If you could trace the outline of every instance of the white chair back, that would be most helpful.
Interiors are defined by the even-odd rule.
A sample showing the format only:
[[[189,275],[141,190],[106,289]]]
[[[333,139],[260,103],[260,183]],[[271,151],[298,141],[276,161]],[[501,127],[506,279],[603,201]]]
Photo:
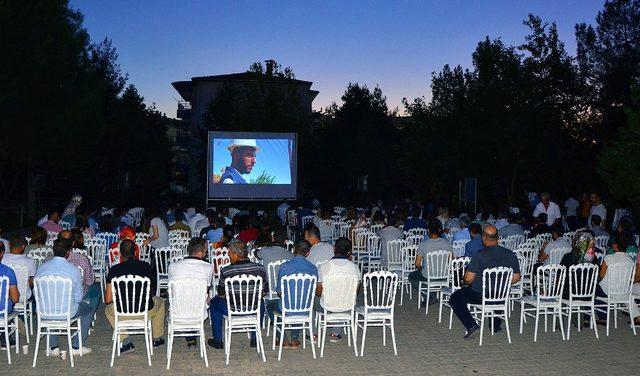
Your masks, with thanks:
[[[621,298],[629,298],[632,290],[636,267],[634,263],[622,263],[620,264],[613,264],[607,267],[606,273],[607,285],[607,293],[609,297],[620,299]]]
[[[129,214],[134,218],[134,223],[136,227],[140,225],[142,218],[144,214],[144,208],[140,207],[134,207],[129,210],[128,213]]]
[[[114,233],[106,232],[101,232],[96,235],[95,238],[104,239],[105,243],[106,243],[106,247],[110,247],[113,243],[119,241],[118,235]]]
[[[185,238],[189,239],[190,238],[190,234],[188,230],[174,229],[175,230],[170,230],[168,233],[169,239],[174,238]]]
[[[298,274],[283,276],[280,282],[281,300],[281,304],[284,314],[293,313],[309,313],[313,308],[317,280],[316,276],[298,273]]]
[[[418,235],[424,238],[427,234],[427,230],[423,228],[414,228],[409,230],[408,229],[409,236],[414,235]]]
[[[535,237],[536,240],[542,242],[550,242],[552,239],[552,237],[550,233],[542,233],[544,234],[540,234]]]
[[[141,232],[137,232],[135,236],[135,239],[136,243],[141,242],[145,240],[149,239],[150,235],[149,233]]]
[[[6,265],[14,271],[16,278],[17,282],[17,286],[19,293],[20,297],[19,302],[24,304],[28,293],[29,285],[29,275],[28,266],[21,264],[7,263]],[[0,293],[1,292],[6,290],[0,289]]]
[[[595,242],[597,247],[602,249],[606,249],[608,245],[609,237],[608,235],[603,235],[599,236],[596,236],[595,238]]]
[[[492,304],[505,303],[509,297],[510,290],[513,273],[513,269],[505,267],[497,267],[497,268],[484,269],[482,278],[483,288],[483,305]]]
[[[36,307],[36,312],[41,320],[70,320],[71,299],[72,291],[72,280],[66,277],[49,275],[38,277],[34,279],[34,292]]]
[[[374,224],[370,226],[370,231],[376,233],[381,229],[383,228],[383,225],[381,224]]]
[[[560,301],[562,298],[565,281],[566,269],[563,265],[551,264],[550,265],[542,266],[537,269],[536,296],[538,300],[547,300]]]
[[[177,248],[169,246],[170,247],[165,247],[159,248],[154,251],[154,259],[158,276],[158,278],[168,278],[168,268],[172,257],[183,254],[181,250]]]
[[[225,291],[228,315],[244,315],[259,314],[262,300],[263,282],[262,277],[244,274],[225,279]]]
[[[387,252],[388,270],[401,270],[404,260],[404,249],[408,246],[412,246],[408,242],[402,239],[395,239],[387,242],[386,251]]]
[[[276,294],[278,279],[278,274],[280,266],[288,260],[279,260],[272,262],[267,265],[268,278],[268,282],[269,292],[270,298],[275,298]]]
[[[104,257],[107,247],[106,240],[99,238],[95,237],[91,239],[85,240],[85,246],[88,253],[90,255],[95,259],[93,260],[99,260]]]
[[[367,238],[367,251],[369,255],[370,259],[379,259],[381,254],[381,241],[380,237],[370,232]]]
[[[388,310],[392,313],[394,309],[396,295],[398,282],[398,274],[386,271],[377,271],[375,272],[366,273],[363,277],[364,304],[365,310]]]
[[[73,248],[71,251],[71,252],[82,255],[87,256],[88,256],[88,254],[87,250],[77,248]]]
[[[306,227],[307,224],[312,221],[314,216],[306,216],[302,217],[302,226],[303,228]]]
[[[115,307],[116,316],[127,317],[138,317],[142,315],[146,316],[148,308],[148,304],[150,297],[150,278],[131,275],[124,276],[113,278],[111,282],[112,288],[112,297]]]
[[[404,246],[402,249],[403,258],[402,271],[403,276],[407,276],[411,272],[416,270],[415,262],[416,258],[416,254],[418,246],[414,245],[415,246]]]
[[[60,220],[59,223],[62,226],[63,230],[70,230],[71,228],[71,223],[69,222]]]
[[[415,235],[410,235],[406,236],[405,240],[407,245],[419,245],[422,241],[424,237],[420,235],[417,235],[413,234]]]
[[[584,263],[576,265],[569,266],[570,287],[570,297],[573,299],[592,299],[595,297],[595,293],[598,276],[599,267],[593,264]]]
[[[169,246],[179,249],[185,256],[186,258],[188,245],[189,244],[190,238],[186,237],[172,237],[174,238],[169,238]]]
[[[426,268],[427,272],[427,279],[430,281],[448,281],[450,273],[450,264],[452,257],[452,253],[448,251],[444,250],[440,250],[432,252],[426,254],[426,260],[423,261],[423,268]]]
[[[4,304],[1,306],[5,307],[0,311],[0,317],[4,317],[3,318],[8,316],[8,309],[9,285],[10,281],[8,276],[2,275],[4,276],[0,276],[0,294],[1,292],[0,298]]]
[[[451,275],[450,273],[451,286],[454,291],[462,288],[464,275],[467,267],[470,262],[470,257],[460,257],[451,260]]]
[[[207,285],[204,280],[194,278],[185,277],[169,281],[168,285],[169,307],[169,312],[170,318],[174,324],[184,322],[195,322],[199,323],[205,320],[207,313],[206,309]]]
[[[358,284],[358,278],[352,274],[342,273],[332,273],[324,276],[322,283],[323,285],[323,305],[326,310],[332,312],[342,312],[351,310],[355,307],[356,295]]]
[[[559,265],[564,255],[572,251],[571,250],[570,248],[555,248],[549,251],[549,264],[552,265]]]
[[[452,251],[454,256],[456,257],[460,257],[464,256],[465,252],[465,245],[471,240],[467,239],[460,239],[462,240],[457,240],[453,241],[452,246]]]

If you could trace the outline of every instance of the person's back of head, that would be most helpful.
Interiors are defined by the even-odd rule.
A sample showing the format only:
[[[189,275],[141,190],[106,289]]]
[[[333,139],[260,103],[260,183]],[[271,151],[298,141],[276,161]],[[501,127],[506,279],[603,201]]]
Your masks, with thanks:
[[[539,224],[542,225],[546,225],[548,220],[548,217],[546,213],[540,213],[537,218]]]
[[[59,257],[66,258],[71,248],[72,244],[73,243],[69,240],[64,238],[59,238],[54,241],[53,248],[53,253],[55,257]]]
[[[334,256],[348,257],[351,253],[352,248],[352,244],[350,240],[344,237],[342,237],[337,239],[334,245]]]
[[[632,231],[628,230],[625,230],[621,232],[616,241],[617,247],[617,251],[621,252],[625,252],[629,246],[636,246],[635,241],[635,237]],[[614,249],[615,251],[615,246]]]
[[[286,240],[287,239],[286,234],[283,229],[279,229],[279,230],[274,232],[273,237],[273,242],[276,244],[280,245],[284,245],[284,244]]]
[[[490,225],[486,225],[482,230],[482,236],[483,244],[485,247],[494,246],[498,244],[498,240],[499,238],[497,230],[494,226]]]
[[[21,236],[16,235],[11,238],[10,242],[11,252],[17,254],[22,254],[27,244],[26,240],[25,238]]]
[[[469,226],[469,232],[473,235],[477,235],[481,234],[482,230],[482,226],[477,222],[472,222]]]
[[[310,222],[305,226],[304,231],[305,236],[309,238],[307,240],[311,241],[312,238],[315,242],[320,241],[321,237],[319,228],[314,224],[314,223]]]
[[[485,208],[486,209],[482,209],[481,214],[481,218],[483,221],[487,221],[489,218],[491,214],[489,210]]]
[[[223,237],[227,240],[229,240],[233,238],[235,234],[235,230],[233,225],[225,225],[223,228]]]
[[[554,240],[563,236],[564,232],[562,225],[558,224],[554,225],[551,227],[552,237]]]
[[[198,257],[198,254],[202,252],[202,256],[203,258],[206,254],[207,250],[207,245],[206,241],[202,238],[196,237],[197,238],[192,238],[189,242],[187,249],[188,255],[191,257]]]
[[[442,224],[440,220],[436,218],[434,218],[429,221],[427,227],[430,238],[437,238],[441,237],[442,233]]]
[[[32,232],[31,237],[30,244],[42,245],[46,244],[47,236],[47,231],[43,228],[39,226],[34,228]]]
[[[219,228],[223,228],[226,224],[226,222],[224,218],[225,217],[219,216],[216,221],[215,223],[218,229]]]
[[[602,220],[600,216],[598,215],[592,215],[591,218],[591,223],[593,226],[597,226],[600,227]]]
[[[128,260],[134,257],[135,253],[135,242],[129,239],[126,239],[121,241],[119,246],[120,256],[122,260]]]
[[[68,240],[72,242],[76,239],[75,238],[73,234],[70,230],[64,230],[59,233],[58,234],[57,239],[64,239]]]
[[[513,224],[517,223],[517,214],[512,212],[508,214],[507,219],[507,220],[509,224]]]
[[[207,209],[206,214],[206,216],[208,220],[210,225],[213,225],[217,223],[217,218],[218,216],[216,211],[212,209]]]
[[[228,249],[229,253],[234,255],[237,259],[238,260],[242,260],[247,259],[248,255],[248,251],[247,244],[241,240],[237,239],[233,239],[229,242]]]
[[[311,246],[311,245],[307,240],[301,239],[294,244],[294,255],[297,256],[301,256],[306,257],[309,253]]]
[[[465,228],[469,227],[470,223],[471,222],[469,217],[466,215],[464,215],[459,218],[460,229],[461,228]]]

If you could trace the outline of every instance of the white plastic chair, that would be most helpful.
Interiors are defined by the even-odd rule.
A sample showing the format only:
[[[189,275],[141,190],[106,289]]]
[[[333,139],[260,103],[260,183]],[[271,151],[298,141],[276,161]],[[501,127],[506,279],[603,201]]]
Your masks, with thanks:
[[[20,296],[19,301],[15,303],[13,309],[24,317],[25,329],[25,335],[27,343],[30,343],[29,330],[33,335],[33,327],[32,300],[26,300],[27,295],[30,288],[28,283],[29,281],[29,274],[27,265],[8,263],[6,265],[14,271],[17,281],[17,286]]]
[[[595,293],[598,276],[599,267],[593,264],[583,263],[584,264],[573,265],[569,267],[569,286],[570,292],[569,299],[563,299],[563,314],[568,315],[567,332],[567,339],[570,339],[571,323],[571,317],[575,312],[578,322],[578,331],[581,330],[582,323],[580,320],[580,314],[590,314],[590,326],[594,331],[596,338],[599,338],[597,328],[595,321]]]
[[[185,256],[185,258],[188,254],[187,249],[190,239],[191,238],[181,237],[176,237],[172,238],[169,238],[169,246],[172,247],[179,249]]]
[[[224,342],[226,358],[226,363],[228,366],[230,351],[231,339],[233,333],[248,333],[255,332],[257,353],[261,353],[263,362],[267,362],[266,361],[260,326],[260,309],[262,301],[263,281],[261,277],[243,274],[229,278],[225,280],[225,292],[227,308],[227,313],[224,324]]]
[[[149,233],[141,232],[137,232],[135,236],[135,241],[136,243],[144,241],[149,239],[150,238],[150,234]]]
[[[422,241],[424,237],[420,235],[409,235],[405,237],[406,245],[419,245]]]
[[[451,260],[450,274],[449,278],[450,282],[450,286],[442,288],[440,292],[439,313],[439,323],[441,323],[442,317],[442,311],[443,307],[448,307],[450,311],[449,329],[452,329],[453,314],[449,302],[451,295],[456,291],[462,288],[464,274],[470,261],[470,257],[459,257]]]
[[[119,241],[119,238],[117,234],[108,232],[102,232],[97,234],[96,234],[95,238],[102,239],[104,240],[107,248],[111,247],[111,245],[115,242]]]
[[[169,239],[176,238],[185,238],[189,239],[190,238],[190,234],[188,230],[175,229],[169,231],[168,234]]]
[[[609,236],[607,235],[602,235],[600,236],[596,236],[595,239],[596,247],[597,247],[601,249],[606,249],[608,244],[609,238]]]
[[[608,266],[606,272],[608,285],[607,298],[597,298],[600,300],[604,300],[604,304],[596,304],[596,311],[606,312],[607,317],[606,334],[609,337],[609,330],[611,319],[611,311],[613,311],[614,317],[614,326],[617,330],[617,323],[618,311],[630,312],[631,305],[636,303],[632,299],[632,290],[636,267],[636,263],[627,263],[623,264],[615,264]],[[631,325],[634,335],[636,334],[635,325]]]
[[[169,312],[168,323],[167,364],[167,371],[170,367],[171,358],[173,347],[173,342],[175,337],[199,337],[200,357],[204,359],[206,367],[209,367],[208,359],[205,347],[205,341],[204,322],[207,316],[207,307],[206,303],[207,293],[207,285],[204,280],[186,277],[170,281],[168,285]]]
[[[465,253],[465,248],[466,244],[471,240],[467,239],[460,239],[462,240],[457,240],[453,241],[452,246],[452,250],[454,258],[455,257],[463,257]]]
[[[277,331],[280,330],[280,341],[278,353],[278,359],[280,362],[282,352],[285,330],[302,330],[302,336],[303,348],[306,348],[306,338],[305,331],[308,330],[311,343],[313,358],[316,359],[315,344],[313,340],[313,322],[312,318],[317,278],[311,275],[298,273],[294,275],[283,276],[280,282],[281,300],[281,305],[282,313],[274,312],[273,333],[273,342],[272,347],[275,351]]]
[[[428,314],[429,308],[430,293],[434,292],[439,294],[442,288],[448,287],[449,283],[450,269],[450,262],[452,258],[452,253],[445,250],[439,250],[425,254],[427,255],[423,261],[423,268],[426,268],[427,272],[427,281],[420,281],[418,285],[418,293],[417,304],[419,310],[422,297],[422,292],[426,293],[426,305],[425,314]]]
[[[405,287],[409,294],[409,298],[412,299],[412,287],[408,277],[410,273],[416,270],[415,264],[416,254],[418,246],[414,245],[415,246],[406,246],[402,248],[403,261],[399,284],[401,291],[400,305],[403,306],[403,299]]]
[[[549,256],[549,265],[559,265],[564,255],[572,251],[571,250],[570,248],[555,248],[553,249],[552,249],[548,252]]]
[[[59,223],[63,229],[64,230],[70,230],[71,228],[71,223],[69,222],[60,220]]]
[[[154,253],[154,258],[157,274],[157,281],[156,296],[160,296],[161,290],[166,290],[168,287],[168,270],[171,258],[182,253],[180,249],[173,247],[163,247],[155,250]]]
[[[358,278],[352,274],[342,273],[332,273],[324,276],[322,283],[323,287],[322,292],[322,299],[323,311],[317,313],[321,330],[318,330],[318,344],[321,348],[321,352],[320,357],[323,357],[324,347],[328,328],[345,328],[349,339],[349,346],[351,346],[351,337],[353,340],[354,355],[358,356],[357,347],[357,332],[355,326],[355,307],[356,295],[358,284]]]
[[[37,317],[37,328],[36,343],[32,367],[36,366],[38,352],[40,341],[43,335],[47,337],[46,344],[46,353],[48,357],[50,351],[49,340],[49,336],[54,335],[67,335],[70,362],[72,367],[74,367],[74,360],[72,348],[72,337],[78,336],[78,340],[79,348],[82,349],[81,321],[80,317],[72,318],[70,313],[72,294],[72,280],[66,277],[50,275],[34,278],[34,293]],[[63,299],[58,299],[60,295]],[[75,333],[71,334],[74,329]]]
[[[267,265],[268,291],[267,295],[264,297],[265,301],[273,300],[278,298],[277,290],[278,276],[278,272],[281,265],[288,260],[278,260],[273,262],[272,262]],[[267,331],[266,335],[269,336],[270,334],[271,321],[269,316],[267,314],[266,319],[266,325]]]
[[[553,320],[553,331],[555,332],[557,318],[559,320],[562,338],[565,339],[563,318],[562,317],[562,297],[565,281],[566,269],[563,265],[551,264],[550,265],[542,266],[537,269],[536,284],[536,294],[522,297],[521,302],[520,327],[519,333],[522,334],[523,324],[525,320],[525,316],[535,317],[534,342],[537,342],[537,338],[539,319],[541,313],[545,318],[545,333],[547,330],[547,316],[551,315]],[[527,309],[527,305],[532,306]]]
[[[394,272],[401,272],[403,267],[404,260],[403,256],[403,250],[407,245],[411,245],[406,241],[402,239],[395,239],[387,242],[386,248],[385,250],[387,258],[387,270]]]
[[[120,356],[121,335],[144,335],[147,353],[148,365],[151,366],[151,355],[153,354],[151,321],[148,315],[148,307],[150,296],[150,282],[149,278],[131,275],[127,275],[111,279],[112,291],[112,299],[114,311],[114,327],[112,339],[113,343],[110,367],[113,367],[116,352]]]
[[[367,243],[366,254],[358,258],[358,259],[363,261],[362,270],[366,270],[368,272],[375,270],[380,270],[381,268],[380,258],[381,254],[381,238],[373,233],[369,233],[367,237]]]
[[[424,238],[427,234],[427,230],[423,228],[414,228],[409,230],[408,229],[408,233],[412,235],[418,235]]]
[[[129,210],[128,213],[129,214],[134,218],[134,221],[135,227],[139,226],[141,222],[142,218],[144,214],[144,208],[140,207],[134,207]]]
[[[4,310],[0,310],[0,333],[4,334],[4,339],[6,346],[8,364],[11,364],[11,356],[10,335],[14,334],[15,339],[16,355],[19,351],[18,318],[17,320],[18,314],[15,310],[10,314],[8,314],[9,285],[10,281],[8,276],[0,276],[0,292],[5,291],[0,298],[1,300],[2,298]]]
[[[497,268],[484,269],[482,279],[483,288],[482,295],[482,304],[469,304],[472,309],[472,314],[476,315],[476,321],[479,314],[480,334],[480,340],[479,345],[481,346],[483,341],[484,327],[486,319],[491,319],[491,331],[493,334],[494,324],[494,318],[502,318],[505,322],[505,327],[509,343],[511,343],[509,324],[508,320],[509,302],[509,297],[513,273],[513,269],[505,267],[497,267]]]
[[[53,256],[53,252],[52,248],[48,247],[41,247],[32,250],[28,252],[27,256],[35,260],[38,267],[41,266],[44,261],[47,257]]]
[[[398,274],[387,271],[377,271],[379,272],[368,273],[363,276],[364,298],[364,305],[356,308],[357,319],[356,320],[357,326],[363,328],[362,342],[360,356],[364,355],[364,348],[367,330],[368,327],[382,327],[383,331],[383,346],[386,346],[386,329],[389,328],[392,337],[392,341],[395,355],[397,355],[397,351],[394,326],[394,311],[395,301],[398,283]]]

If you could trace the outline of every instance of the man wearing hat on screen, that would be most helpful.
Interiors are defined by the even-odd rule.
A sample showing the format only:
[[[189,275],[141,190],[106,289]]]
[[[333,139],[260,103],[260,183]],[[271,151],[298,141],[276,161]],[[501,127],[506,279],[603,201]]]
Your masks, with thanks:
[[[256,162],[256,154],[261,149],[257,147],[255,139],[233,139],[227,148],[231,154],[231,166],[225,168],[220,178],[220,183],[225,184],[248,184],[241,174],[249,174],[252,170]]]

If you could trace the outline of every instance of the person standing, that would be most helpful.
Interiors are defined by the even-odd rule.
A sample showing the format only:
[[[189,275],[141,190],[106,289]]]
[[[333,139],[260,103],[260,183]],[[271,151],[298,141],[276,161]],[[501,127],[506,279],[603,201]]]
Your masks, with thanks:
[[[565,218],[569,230],[574,231],[578,228],[578,222],[577,211],[580,205],[580,203],[572,195],[565,201],[564,206],[566,211]]]
[[[591,229],[593,225],[591,219],[594,215],[598,215],[601,219],[604,228],[606,228],[606,221],[607,211],[605,205],[601,202],[599,194],[596,192],[592,192],[590,195],[590,201],[592,205],[591,206],[589,214],[588,228]]]
[[[544,213],[547,215],[547,225],[551,226],[561,219],[561,213],[559,207],[556,203],[551,201],[548,193],[543,192],[540,197],[540,202],[535,208],[533,215],[534,217],[538,217],[539,214]]]

